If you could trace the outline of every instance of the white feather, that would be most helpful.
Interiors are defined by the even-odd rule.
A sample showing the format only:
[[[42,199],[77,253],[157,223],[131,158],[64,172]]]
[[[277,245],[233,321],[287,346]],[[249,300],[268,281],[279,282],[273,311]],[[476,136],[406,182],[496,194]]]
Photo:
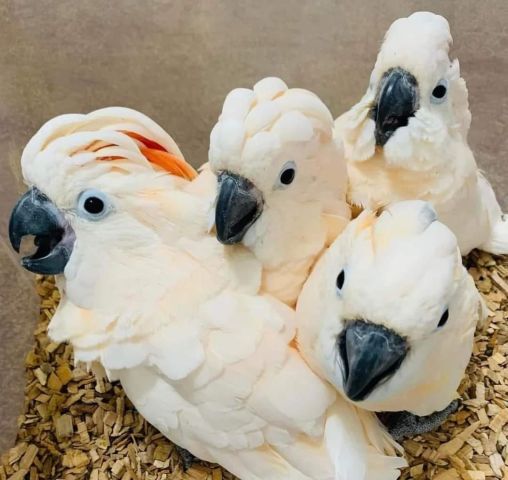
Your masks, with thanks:
[[[440,218],[457,236],[461,252],[464,256],[476,247],[495,253],[508,253],[508,229],[492,189],[480,173],[467,140],[471,117],[468,105],[468,94],[465,82],[460,76],[459,62],[448,57],[452,39],[447,19],[429,12],[416,12],[408,17],[395,20],[386,34],[371,75],[369,86],[363,98],[347,112],[336,120],[334,133],[338,142],[344,145],[349,177],[349,200],[359,207],[373,209],[402,200],[421,199],[432,203]],[[383,146],[376,145],[374,116],[381,86],[386,74],[393,68],[401,68],[408,72],[417,80],[418,107],[405,126],[397,128]],[[432,96],[433,90],[440,82],[447,85],[446,97],[437,105]]]
[[[262,264],[262,289],[291,306],[295,304],[299,291],[315,260],[326,244],[340,232],[350,218],[350,211],[345,199],[347,178],[342,150],[332,139],[332,117],[328,109],[314,93],[301,89],[289,89],[281,79],[269,77],[258,82],[249,94],[244,90],[239,93],[235,90],[226,97],[221,115],[210,136],[209,163],[214,173],[228,172],[248,179],[258,190],[263,199],[263,211],[244,236],[242,242]],[[287,187],[281,183],[281,172],[294,166],[295,174],[293,183]],[[236,123],[231,126],[233,103],[238,104],[242,114],[233,116]]]
[[[172,441],[207,461],[218,462],[244,480],[313,480],[315,467],[320,480],[333,480],[340,450],[349,446],[335,444],[334,459],[329,456],[324,428],[331,406],[343,401],[328,384],[311,371],[292,344],[295,332],[294,312],[287,306],[261,292],[263,276],[259,260],[240,245],[228,250],[207,233],[207,213],[215,186],[205,168],[194,188],[185,180],[164,173],[138,158],[138,143],[115,129],[138,121],[136,131],[154,130],[150,139],[165,137],[154,125],[130,111],[113,109],[95,116],[69,117],[70,126],[58,120],[58,132],[65,132],[37,144],[44,150],[37,152],[31,148],[25,171],[40,189],[48,194],[73,228],[77,240],[64,273],[57,280],[63,298],[48,330],[52,338],[73,343],[76,358],[91,362],[99,359],[110,376],[120,380],[126,393],[142,415]],[[113,207],[103,219],[91,221],[76,209],[76,200],[85,187],[100,189]],[[230,119],[221,123],[221,132],[215,131],[214,138],[218,140],[217,152],[234,152],[242,142],[228,136],[245,128],[241,121]],[[85,150],[95,150],[97,159],[78,165],[68,160]],[[291,153],[312,151],[318,143],[316,134],[309,145],[292,146]],[[120,160],[101,161],[100,150],[123,155]],[[365,435],[356,447],[369,449],[370,441]],[[378,467],[399,474],[395,467],[388,462]],[[325,231],[318,231],[319,245],[324,244]],[[45,155],[50,147],[57,153],[51,160]],[[115,136],[114,148],[106,143]],[[322,221],[317,208],[316,221]]]
[[[253,90],[257,97],[260,101],[267,100],[271,100],[281,95],[288,90],[287,86],[280,78],[272,77],[268,77],[259,81],[254,85]]]

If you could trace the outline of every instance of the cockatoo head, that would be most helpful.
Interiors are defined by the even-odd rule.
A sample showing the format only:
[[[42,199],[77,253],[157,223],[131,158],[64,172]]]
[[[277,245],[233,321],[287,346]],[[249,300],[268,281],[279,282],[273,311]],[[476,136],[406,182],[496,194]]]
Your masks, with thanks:
[[[332,138],[333,121],[329,110],[315,94],[303,89],[289,89],[283,81],[277,78],[265,78],[256,84],[252,90],[241,88],[233,90],[226,97],[220,117],[211,134],[209,154],[210,167],[218,175],[219,187],[216,208],[216,226],[218,240],[225,244],[244,243],[262,257],[275,248],[282,256],[289,253],[298,231],[315,231],[323,237],[320,214],[333,204],[345,199],[346,175],[344,159]]]
[[[453,399],[471,352],[480,299],[473,282],[462,265],[456,239],[451,231],[436,219],[436,214],[430,204],[420,201],[406,201],[394,204],[376,213],[365,211],[350,224],[319,261],[302,291],[297,308],[299,323],[299,342],[304,354],[319,371],[353,402],[357,402],[364,408],[376,411],[393,410],[409,410],[416,405],[427,407],[422,397],[441,393],[442,409]],[[434,404],[429,413],[440,408]]]
[[[395,165],[411,159],[420,165],[432,164],[445,156],[443,152],[450,137],[458,137],[465,142],[471,118],[468,106],[466,82],[461,78],[458,60],[450,61],[449,50],[452,40],[447,19],[429,12],[417,12],[408,17],[396,20],[390,27],[385,37],[372,72],[368,89],[361,101],[350,111],[344,129],[344,140],[347,157],[352,160],[361,161],[372,157],[377,150],[382,150],[386,160]]]
[[[21,163],[24,179],[30,188],[21,198],[12,212],[9,229],[12,246],[18,251],[23,237],[33,235],[36,248],[35,253],[22,259],[22,265],[30,271],[43,274],[62,274],[66,291],[79,306],[87,307],[87,301],[92,300],[98,305],[107,305],[113,291],[124,290],[140,291],[144,288],[137,282],[122,281],[136,273],[136,262],[153,257],[154,248],[160,240],[164,215],[172,206],[163,202],[165,195],[195,176],[195,171],[185,161],[178,147],[168,134],[150,119],[136,111],[122,108],[108,108],[85,115],[63,115],[47,122],[30,141],[23,152]]]

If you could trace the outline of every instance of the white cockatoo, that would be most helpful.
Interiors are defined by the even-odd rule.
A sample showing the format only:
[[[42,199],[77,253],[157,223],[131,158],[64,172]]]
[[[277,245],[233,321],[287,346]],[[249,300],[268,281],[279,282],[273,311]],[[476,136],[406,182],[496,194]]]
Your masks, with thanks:
[[[460,74],[459,61],[449,59],[449,49],[452,39],[447,20],[441,16],[426,12],[417,12],[408,17],[395,20],[386,34],[375,64],[367,91],[359,102],[335,121],[335,135],[338,141],[343,143],[350,177],[349,198],[351,203],[364,208],[375,209],[395,201],[417,199],[431,201],[440,218],[456,235],[463,256],[476,247],[495,254],[508,253],[508,226],[491,186],[480,171],[467,141],[467,136],[471,121],[466,84]]]
[[[377,212],[365,210],[350,224],[320,259],[304,286],[297,305],[298,342],[303,356],[316,371],[359,407],[378,412],[393,412],[406,411],[418,416],[425,416],[411,433],[423,433],[417,428],[430,429],[443,421],[449,406],[457,396],[457,390],[472,352],[475,327],[485,316],[483,303],[471,277],[462,264],[456,238],[446,226],[438,221],[435,211],[428,202],[416,200],[395,203]],[[401,433],[410,425],[397,425],[394,433]]]
[[[209,163],[212,171],[218,175],[219,187],[215,216],[217,237],[224,244],[241,243],[249,248],[263,264],[263,289],[293,307],[300,289],[317,257],[325,246],[334,239],[350,219],[350,210],[346,200],[347,179],[345,161],[342,153],[332,138],[333,119],[328,109],[314,93],[298,88],[289,89],[280,78],[269,77],[259,81],[252,89],[236,88],[227,95],[218,121],[210,134]]]
[[[126,393],[141,414],[168,438],[200,458],[219,463],[243,480],[382,480],[397,479],[404,460],[394,455],[394,444],[373,415],[344,401],[330,385],[312,372],[291,343],[295,334],[294,311],[273,297],[258,295],[261,282],[261,263],[242,246],[224,247],[208,232],[209,192],[215,193],[214,183],[196,177],[169,135],[141,113],[126,109],[108,108],[85,115],[66,115],[47,122],[29,143],[22,157],[23,176],[30,188],[13,210],[10,223],[10,241],[17,251],[24,236],[35,235],[36,254],[22,259],[25,267],[35,272],[56,274],[62,300],[49,326],[49,336],[56,341],[70,341],[77,361],[102,363],[111,378],[119,379]]]

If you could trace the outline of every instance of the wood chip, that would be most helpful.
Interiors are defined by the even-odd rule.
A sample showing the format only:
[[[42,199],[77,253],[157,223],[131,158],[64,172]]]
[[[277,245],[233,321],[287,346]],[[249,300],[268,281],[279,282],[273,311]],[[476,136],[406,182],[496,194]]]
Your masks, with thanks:
[[[503,474],[502,469],[505,465],[505,463],[502,458],[500,454],[496,452],[492,455],[489,458],[490,465],[494,474],[499,478],[502,478]]]
[[[71,415],[65,414],[55,419],[55,431],[57,439],[61,441],[72,436],[74,432],[73,419]]]
[[[25,469],[21,469],[17,471],[11,476],[10,476],[8,480],[23,480],[27,473],[28,473]]]
[[[480,422],[475,422],[455,437],[448,442],[441,445],[438,449],[438,453],[442,456],[449,456],[457,453],[469,436],[471,436],[480,425]]]
[[[459,475],[455,469],[449,469],[445,471],[443,471],[434,477],[434,480],[460,480],[460,476]]]
[[[72,372],[68,364],[66,363],[65,363],[61,365],[56,369],[56,374],[58,378],[63,386],[67,385],[72,379],[73,377]]]
[[[40,368],[38,368],[34,370],[34,374],[39,381],[42,386],[45,386],[47,382],[47,374],[43,372]]]
[[[117,478],[122,476],[123,472],[125,471],[125,467],[124,463],[120,460],[117,460],[113,465],[111,469],[113,476],[117,477]]]
[[[58,376],[54,373],[52,372],[49,377],[47,383],[47,385],[51,390],[60,391],[63,385],[61,381]]]
[[[478,471],[468,471],[467,473],[469,477],[470,480],[485,480],[486,477],[484,472]]]
[[[29,445],[22,458],[19,464],[20,468],[24,470],[29,470],[36,456],[38,451],[38,447],[32,444],[30,445]]]
[[[503,427],[508,421],[508,407],[497,414],[494,418],[490,424],[490,428],[495,432],[500,432]]]
[[[77,467],[82,467],[88,465],[90,460],[88,456],[83,452],[79,450],[73,449],[68,449],[64,454],[62,461],[63,466],[74,468]]]

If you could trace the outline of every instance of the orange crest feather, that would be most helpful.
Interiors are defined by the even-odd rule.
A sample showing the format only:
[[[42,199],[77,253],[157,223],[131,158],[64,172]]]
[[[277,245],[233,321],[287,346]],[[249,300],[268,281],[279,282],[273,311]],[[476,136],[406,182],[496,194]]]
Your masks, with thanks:
[[[137,133],[128,131],[122,131],[127,135],[143,144],[140,148],[141,153],[146,157],[148,161],[160,167],[170,173],[188,180],[192,180],[198,176],[197,171],[188,163],[184,159],[170,153],[162,146],[156,142],[145,137]]]

